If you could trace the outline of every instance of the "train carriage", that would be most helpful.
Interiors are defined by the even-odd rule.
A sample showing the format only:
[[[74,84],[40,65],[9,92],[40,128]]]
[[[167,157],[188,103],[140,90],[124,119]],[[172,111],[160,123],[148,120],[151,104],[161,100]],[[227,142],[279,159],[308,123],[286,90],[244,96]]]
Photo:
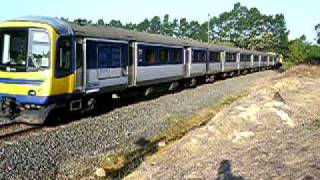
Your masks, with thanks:
[[[191,48],[191,62],[190,64],[191,68],[190,73],[190,77],[198,76],[202,76],[206,74],[207,62],[207,49],[197,48]]]
[[[258,69],[260,67],[260,63],[261,57],[258,53],[254,53],[253,56],[252,66],[254,69]]]
[[[269,62],[269,56],[266,54],[264,54],[263,56],[262,54],[260,66],[264,68],[266,68],[268,66]]]
[[[223,65],[223,71],[226,72],[232,72],[238,70],[239,70],[240,66],[239,68],[239,62],[238,51],[237,51],[227,50],[229,51],[225,51],[225,59]]]
[[[241,70],[250,69],[252,68],[252,52],[248,51],[243,51],[242,53],[241,51],[240,58],[240,68]]]
[[[178,80],[182,79],[184,76],[184,71],[183,50],[183,46],[177,46],[149,44],[140,42],[137,43],[138,49],[137,51],[138,57],[136,80],[138,85],[143,85],[156,83],[163,82]]]
[[[81,111],[93,108],[96,99],[101,95],[116,93],[125,93],[131,90],[147,90],[151,87],[164,83],[171,84],[169,89],[180,82],[192,81],[196,78],[200,78],[222,72],[233,72],[250,67],[248,56],[241,58],[241,52],[248,55],[250,51],[187,40],[103,26],[83,26],[53,18],[41,17],[25,17],[0,23],[0,116],[6,116],[13,120],[35,124],[42,124],[53,109],[60,108],[66,108],[71,111]],[[256,67],[256,55],[260,60],[263,53],[257,52],[252,59],[252,68]]]
[[[221,53],[222,49],[214,48],[208,50],[208,56],[207,73],[209,75],[219,73],[221,72],[222,68],[222,60]]]

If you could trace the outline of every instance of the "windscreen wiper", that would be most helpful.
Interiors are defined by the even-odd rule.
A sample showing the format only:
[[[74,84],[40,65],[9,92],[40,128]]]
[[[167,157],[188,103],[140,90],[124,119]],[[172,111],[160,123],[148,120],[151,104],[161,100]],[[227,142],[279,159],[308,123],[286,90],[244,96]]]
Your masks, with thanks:
[[[32,56],[31,54],[29,57],[31,60],[33,64],[37,70],[41,68],[39,64],[38,64],[34,58],[33,54]]]

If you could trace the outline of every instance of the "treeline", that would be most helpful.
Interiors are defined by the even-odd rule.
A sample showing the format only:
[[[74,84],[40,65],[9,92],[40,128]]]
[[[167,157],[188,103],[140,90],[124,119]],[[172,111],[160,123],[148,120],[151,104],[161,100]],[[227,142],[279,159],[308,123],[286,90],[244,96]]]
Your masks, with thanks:
[[[88,25],[86,24],[105,26],[110,26],[145,32],[159,34],[181,38],[188,38],[201,41],[232,46],[254,50],[278,52],[284,55],[289,61],[296,62],[306,61],[304,60],[320,57],[319,53],[320,49],[318,45],[312,45],[306,41],[304,36],[295,40],[291,41],[288,40],[289,31],[286,26],[285,18],[283,14],[267,15],[262,13],[256,8],[249,8],[238,3],[236,3],[232,9],[219,15],[218,17],[210,17],[209,21],[201,23],[194,20],[190,21],[185,18],[178,19],[174,18],[172,20],[167,13],[163,18],[156,16],[150,19],[145,19],[139,23],[124,23],[118,20],[112,20],[106,23],[103,19],[99,19],[96,23],[90,20],[80,18],[73,21],[80,25]],[[318,43],[320,43],[320,24],[314,26],[318,36]],[[300,54],[306,55],[306,52],[311,52],[306,58]]]
[[[318,45],[312,44],[306,41],[306,37],[304,35],[299,38],[296,39],[289,42],[288,49],[289,50],[287,56],[286,61],[286,65],[289,66],[303,63],[310,62],[315,62],[320,63],[320,46]]]

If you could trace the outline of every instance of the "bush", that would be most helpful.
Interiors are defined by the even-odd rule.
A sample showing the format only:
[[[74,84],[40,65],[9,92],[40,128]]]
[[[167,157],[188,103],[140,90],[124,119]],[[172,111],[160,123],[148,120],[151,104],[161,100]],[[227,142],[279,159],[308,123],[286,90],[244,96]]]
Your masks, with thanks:
[[[287,67],[304,63],[308,63],[312,61],[319,61],[320,59],[320,46],[318,45],[311,44],[307,42],[306,41],[304,36],[303,36],[299,38],[291,41],[289,44],[288,48],[289,50],[287,56],[287,57],[284,62],[284,66]]]

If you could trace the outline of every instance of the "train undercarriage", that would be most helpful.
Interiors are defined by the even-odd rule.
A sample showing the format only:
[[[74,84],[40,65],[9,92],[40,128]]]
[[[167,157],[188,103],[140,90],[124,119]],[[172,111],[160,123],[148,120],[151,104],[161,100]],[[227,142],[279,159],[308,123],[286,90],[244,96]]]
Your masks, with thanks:
[[[14,98],[6,97],[5,97],[1,99],[0,104],[0,115],[1,119],[3,119],[7,122],[17,123],[38,124],[43,124],[46,120],[50,113],[55,107],[55,105],[53,104],[45,107],[36,105],[26,105],[18,103]]]

